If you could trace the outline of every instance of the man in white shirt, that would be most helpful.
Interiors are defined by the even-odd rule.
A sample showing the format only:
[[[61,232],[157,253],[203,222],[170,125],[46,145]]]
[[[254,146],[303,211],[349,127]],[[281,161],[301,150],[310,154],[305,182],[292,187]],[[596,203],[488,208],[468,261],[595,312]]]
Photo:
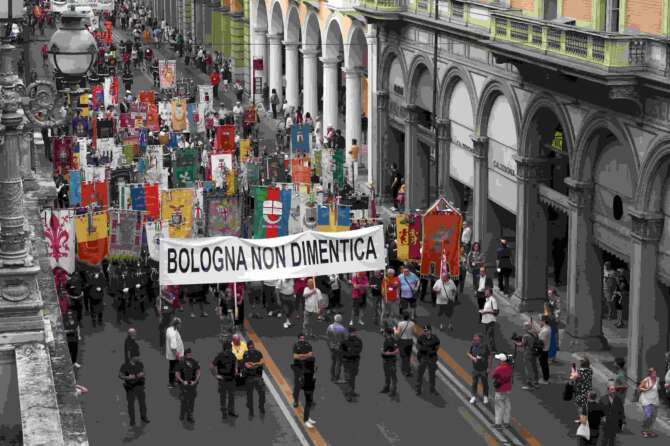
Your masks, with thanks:
[[[277,282],[276,288],[278,291],[281,304],[286,317],[286,322],[283,324],[284,328],[288,328],[292,325],[290,318],[293,313],[294,306],[295,302],[294,289],[294,279],[282,279]]]
[[[485,302],[483,308],[479,311],[482,316],[481,322],[484,326],[485,340],[491,352],[497,351],[495,346],[494,331],[496,321],[499,308],[495,297],[493,297],[491,288],[487,287],[484,292],[485,296]]]
[[[436,302],[438,309],[438,317],[445,317],[449,331],[453,331],[453,325],[452,320],[456,293],[457,289],[455,283],[449,277],[448,273],[444,273],[434,284],[432,289],[436,294]],[[444,324],[441,322],[439,327],[441,331],[444,329]]]
[[[307,282],[307,286],[303,292],[305,303],[303,323],[303,333],[307,336],[313,337],[315,335],[314,328],[315,320],[319,312],[319,304],[321,293],[319,289],[315,285],[314,279],[310,278]]]
[[[466,255],[469,254],[471,245],[472,233],[472,229],[468,222],[464,222],[461,237],[461,245],[464,248]]]
[[[169,362],[169,382],[168,387],[171,389],[175,388],[175,368],[178,362],[184,354],[184,346],[179,331],[181,325],[181,321],[179,318],[175,317],[171,322],[166,331],[166,357]]]

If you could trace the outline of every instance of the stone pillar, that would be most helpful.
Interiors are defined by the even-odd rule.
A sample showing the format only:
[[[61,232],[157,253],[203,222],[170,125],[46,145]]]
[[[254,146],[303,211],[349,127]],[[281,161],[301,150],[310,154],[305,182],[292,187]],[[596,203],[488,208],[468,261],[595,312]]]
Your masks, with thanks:
[[[25,190],[34,190],[37,186],[34,170],[35,160],[34,162],[33,137],[29,132],[22,133],[20,154],[21,158],[20,162],[21,166],[21,177],[23,181],[23,186]]]
[[[538,185],[549,177],[548,165],[546,160],[536,158],[516,157],[517,169],[517,191],[518,211],[516,222],[515,275],[516,281],[515,292],[511,299],[513,305],[519,312],[528,312],[541,311],[543,307],[547,284],[546,280],[547,258],[546,242],[547,238],[547,219],[546,212],[538,197]]]
[[[314,50],[303,48],[302,52],[303,56],[303,115],[309,112],[313,120],[315,120],[319,113],[318,103],[317,60],[318,50]]]
[[[323,102],[323,116],[322,127],[325,132],[329,125],[332,125],[334,129],[339,129],[338,110],[338,70],[339,62],[335,59],[320,58],[323,63],[323,91],[324,95]]]
[[[298,50],[299,42],[290,42],[284,41],[286,56],[286,98],[289,105],[297,108],[299,105],[299,57]]]
[[[385,158],[382,154],[382,147],[384,147],[385,136],[387,129],[387,117],[388,95],[387,91],[377,91],[376,95],[376,107],[373,118],[369,121],[369,133],[373,132],[371,144],[368,149],[368,153],[373,153],[374,164],[369,165],[369,170],[374,172],[373,179],[375,185],[378,198],[383,199],[386,192],[390,190],[391,182],[390,174],[386,171],[386,167],[384,163]],[[370,126],[370,122],[374,122],[374,126]],[[395,197],[391,197],[392,202]]]
[[[423,181],[423,176],[421,172],[416,172],[417,163],[415,162],[417,154],[417,140],[416,129],[418,121],[417,109],[415,105],[407,105],[405,108],[406,112],[405,139],[405,151],[404,156],[405,160],[404,179],[406,192],[405,193],[405,206],[404,208],[406,212],[413,212],[423,199],[419,196],[420,187],[417,186],[417,182]]]
[[[577,181],[571,178],[566,178],[565,182],[569,188],[570,201],[568,245],[567,298],[567,316],[565,333],[560,339],[561,348],[570,351],[587,351],[607,348],[607,342],[602,332],[602,272],[599,252],[594,242],[593,225],[590,219],[593,199],[593,184]]]
[[[488,138],[472,135],[471,136],[473,144],[474,168],[473,199],[473,236],[472,240],[480,242],[482,252],[487,252],[490,244],[488,239],[486,226],[487,222],[488,196]],[[492,259],[486,259],[490,262]]]
[[[352,162],[350,151],[352,143],[352,139],[356,139],[359,147],[364,143],[361,140],[361,74],[359,68],[343,68],[345,74],[346,100],[345,130],[346,148],[346,162],[349,167]]]
[[[627,375],[636,382],[646,375],[647,368],[654,366],[660,375],[665,371],[661,366],[666,343],[665,337],[669,308],[659,284],[657,277],[657,267],[659,242],[663,232],[664,218],[663,214],[654,214],[633,209],[629,209],[632,220],[632,248],[630,268],[630,285]]]
[[[275,90],[280,100],[280,106],[283,101],[282,98],[282,80],[283,76],[282,69],[282,48],[281,44],[282,40],[280,35],[267,34],[267,38],[269,45],[269,79],[269,83],[270,95],[273,89]]]
[[[446,197],[448,201],[453,202],[453,195],[451,186],[450,171],[450,145],[451,141],[450,134],[450,119],[438,118],[437,121],[437,128],[439,145],[437,149],[439,154],[438,181],[437,179],[438,194]]]
[[[376,105],[378,86],[378,34],[377,25],[369,23],[366,35],[368,60],[367,62],[368,72],[368,85],[367,96],[368,110],[363,110],[368,120],[367,137],[365,143],[368,149],[367,152],[368,156],[366,162],[368,174],[368,182],[373,184],[377,193],[377,197],[380,197],[379,192],[378,176],[376,174],[375,166],[379,157],[379,153],[373,151],[373,136],[376,130],[377,124]]]
[[[267,44],[266,34],[268,30],[261,28],[254,28],[253,35],[254,42],[253,47],[252,59],[263,59],[263,70],[255,70],[255,76],[263,79],[263,86],[268,81],[266,73],[267,73],[267,68],[268,62],[265,56],[265,51]],[[256,95],[262,94],[262,91],[257,91]],[[253,60],[251,67],[253,74]]]

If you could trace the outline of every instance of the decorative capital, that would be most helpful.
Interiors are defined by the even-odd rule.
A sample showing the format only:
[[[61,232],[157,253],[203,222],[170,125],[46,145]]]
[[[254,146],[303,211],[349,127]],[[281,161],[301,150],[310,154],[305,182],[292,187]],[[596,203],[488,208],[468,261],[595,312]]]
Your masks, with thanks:
[[[450,138],[450,120],[447,118],[437,118],[436,121],[438,136],[439,140],[448,141]]]
[[[331,58],[321,57],[320,60],[323,63],[324,69],[327,68],[332,69],[336,69],[339,62],[340,61],[336,58]]]
[[[488,137],[473,135],[469,135],[473,143],[473,154],[475,158],[480,159],[485,159],[488,154]]]
[[[285,46],[287,50],[298,50],[300,43],[296,41],[282,41],[282,42]]]
[[[405,122],[411,125],[418,123],[418,115],[417,106],[413,104],[407,104],[407,105],[399,107],[404,113]]]
[[[640,241],[653,242],[659,241],[662,235],[665,219],[663,215],[655,213],[641,211],[633,208],[629,208],[629,215],[631,216],[632,226],[631,233],[632,237]]]
[[[303,47],[300,51],[303,55],[303,57],[308,58],[316,58],[321,52],[320,50],[312,48],[307,48],[303,46]]]
[[[586,208],[590,206],[593,196],[593,187],[591,183],[578,181],[570,177],[563,179],[569,189],[569,200],[571,205],[576,208]]]
[[[282,34],[274,34],[268,33],[266,36],[267,39],[274,42],[276,44],[281,43],[282,39]]]
[[[388,103],[389,95],[388,97],[388,92],[384,91],[379,91],[375,94],[377,94],[377,110],[381,112],[385,111],[387,107]]]
[[[516,156],[514,158],[517,164],[517,178],[522,181],[540,181],[549,177],[550,172],[548,163],[545,159]]]
[[[351,79],[353,79],[360,78],[362,71],[360,67],[342,67],[342,70],[345,74],[346,78]]]

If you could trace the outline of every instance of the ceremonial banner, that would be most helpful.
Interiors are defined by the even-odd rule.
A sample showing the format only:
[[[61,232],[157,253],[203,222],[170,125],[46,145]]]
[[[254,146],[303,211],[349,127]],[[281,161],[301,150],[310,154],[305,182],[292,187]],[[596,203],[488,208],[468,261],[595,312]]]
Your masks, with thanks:
[[[248,139],[240,139],[239,143],[240,149],[240,161],[244,162],[245,161],[246,161],[249,155],[250,149],[250,140]]]
[[[78,101],[78,105],[81,110],[81,117],[86,118],[88,118],[90,114],[89,105],[89,97],[88,93],[85,93],[80,95]]]
[[[80,205],[81,201],[81,172],[77,170],[70,170],[69,173],[69,206],[74,207]]]
[[[309,154],[310,148],[310,141],[311,125],[292,125],[291,128],[291,146],[293,153],[298,154]]]
[[[232,236],[239,237],[241,234],[241,205],[238,197],[212,197],[208,199],[206,220],[207,236]]]
[[[344,187],[344,180],[345,182],[344,173],[344,169],[345,155],[344,150],[336,149],[335,148],[333,156],[334,162],[334,167],[333,178],[335,183],[340,189]]]
[[[255,185],[257,185],[260,181],[260,166],[254,162],[247,162],[245,164],[247,179],[247,183],[249,187]]]
[[[322,173],[322,151],[323,150],[319,149],[313,151],[313,163],[314,175],[321,177]]]
[[[178,166],[174,167],[175,183],[178,188],[187,187],[193,187],[196,177],[197,169],[195,165],[187,165],[185,166]]]
[[[171,103],[172,113],[172,117],[171,126],[173,131],[177,132],[181,132],[187,129],[187,121],[186,117],[187,113],[187,102],[185,98],[174,98]]]
[[[257,121],[257,113],[255,107],[249,107],[244,110],[243,117],[243,123],[249,125],[255,124]]]
[[[266,178],[271,182],[284,182],[287,180],[286,171],[283,166],[284,160],[284,156],[280,154],[278,155],[271,155],[265,157],[265,170]]]
[[[146,211],[145,198],[145,189],[143,184],[131,184],[130,187],[130,191],[132,207],[132,210],[137,211]]]
[[[108,255],[109,250],[108,243],[108,215],[106,211],[104,212],[91,213],[75,216],[75,227],[77,246],[77,257],[81,261],[94,266],[100,264],[104,258]]]
[[[109,204],[108,187],[107,181],[103,181],[87,182],[81,184],[81,204],[85,207],[90,205],[104,207],[108,207]]]
[[[284,186],[280,193],[280,197],[282,206],[282,215],[279,224],[279,235],[281,236],[289,234],[289,224],[291,205],[292,194],[292,190]]]
[[[217,188],[222,188],[225,183],[227,187],[227,178],[226,173],[233,169],[233,165],[232,154],[211,154],[211,166],[212,180]]]
[[[285,235],[280,233],[280,223],[283,218],[284,212],[289,213],[290,209],[283,209],[283,204],[281,200],[281,192],[279,188],[273,186],[269,187],[257,186],[254,191],[254,206],[255,204],[253,238],[270,238]]]
[[[160,239],[167,239],[169,236],[167,224],[163,224],[159,221],[145,223],[145,231],[148,249],[150,258],[155,261],[159,261],[159,252]]]
[[[84,174],[84,181],[104,181],[106,178],[106,166],[87,166],[83,168]]]
[[[170,89],[175,88],[176,76],[176,60],[159,60],[159,81],[161,89]]]
[[[97,84],[99,85],[94,85],[91,89],[92,105],[94,111],[98,111],[99,107],[104,109],[104,86]]]
[[[113,137],[108,138],[97,139],[97,150],[96,150],[100,157],[106,159],[111,165],[112,169],[117,168],[113,165],[115,161],[115,142]],[[80,144],[80,153],[83,155],[86,151],[86,144]]]
[[[96,125],[96,133],[98,141],[103,138],[114,138],[114,123],[112,119],[107,120],[103,119],[101,120],[97,120]]]
[[[421,237],[421,216],[418,214],[400,214],[396,216],[396,233],[397,257],[399,260],[406,261],[412,259],[420,259]]]
[[[144,189],[145,209],[147,213],[148,218],[154,220],[158,220],[160,217],[159,188],[159,184],[152,184],[144,183]]]
[[[64,175],[69,170],[74,168],[73,163],[74,138],[67,136],[65,137],[54,138],[52,141],[52,151],[53,169],[56,176]]]
[[[162,286],[173,285],[243,282],[319,276],[326,271],[330,274],[342,274],[356,272],[381,270],[385,269],[385,255],[384,238],[382,225],[357,230],[330,234],[317,233],[312,231],[278,238],[261,240],[243,239],[235,237],[218,237],[184,240],[160,239],[160,282]]]
[[[161,199],[161,220],[167,221],[169,225],[169,236],[172,238],[189,238],[192,234],[194,198],[194,190],[191,188],[183,189],[172,189],[166,192],[162,192]]]
[[[125,210],[132,210],[132,205],[131,192],[130,185],[124,183],[118,185],[119,193],[119,208]]]
[[[152,90],[141,90],[138,95],[138,99],[140,103],[153,104],[155,104],[155,92]]]
[[[457,277],[459,272],[460,239],[462,220],[462,215],[449,205],[444,198],[440,198],[423,216],[423,240],[421,260],[421,274],[437,276],[440,271],[442,254],[444,249],[449,266],[451,277]]]
[[[311,184],[311,170],[309,158],[302,156],[291,160],[291,179],[293,183]]]
[[[114,95],[112,89],[113,79],[110,77],[105,77],[103,86],[104,90],[104,104],[105,108],[115,105],[115,101],[113,101]]]
[[[146,120],[146,126],[150,131],[155,132],[160,132],[160,127],[158,109],[155,104],[150,104],[148,110]]]
[[[224,125],[216,128],[215,143],[215,151],[219,152],[235,154],[235,125]]]
[[[198,85],[198,98],[199,104],[204,106],[203,111],[201,114],[201,118],[204,118],[204,115],[208,112],[214,112],[213,97],[213,85]]]
[[[330,206],[319,205],[317,208],[317,230],[321,232],[332,232],[331,227],[332,229],[333,224],[334,214],[331,210]]]
[[[47,242],[47,252],[49,257],[50,265],[52,269],[59,267],[70,273],[74,272],[75,268],[75,242],[74,219],[74,211],[69,209],[60,209],[56,210],[48,209],[42,210],[42,218],[44,226],[44,236]]]
[[[120,255],[139,256],[141,249],[142,233],[143,221],[141,212],[124,210],[112,210],[110,213],[110,250],[111,254]]]
[[[200,118],[198,110],[197,104],[193,103],[189,103],[187,107],[187,113],[188,127],[191,134],[195,134],[198,133],[198,121]]]

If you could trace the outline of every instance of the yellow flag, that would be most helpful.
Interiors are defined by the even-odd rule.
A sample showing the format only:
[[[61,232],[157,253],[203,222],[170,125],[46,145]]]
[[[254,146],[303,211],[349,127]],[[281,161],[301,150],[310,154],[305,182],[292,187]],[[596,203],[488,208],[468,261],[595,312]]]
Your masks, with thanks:
[[[405,261],[409,259],[409,229],[408,216],[405,214],[400,214],[396,216],[396,234],[397,256],[398,260]]]
[[[86,94],[84,94],[80,95],[79,100],[79,106],[81,109],[81,116],[85,118],[89,116],[89,97],[87,92]]]
[[[107,212],[102,212],[98,213],[90,214],[90,221],[88,214],[80,215],[75,217],[75,230],[77,242],[82,243],[95,241],[106,238],[108,235],[108,217]]]
[[[226,192],[227,196],[232,196],[236,194],[236,189],[235,191],[236,184],[235,179],[235,175],[232,171],[228,171],[226,175]]]
[[[250,149],[250,140],[248,139],[241,139],[239,145],[240,143],[240,161],[244,161],[248,158]]]
[[[174,189],[162,192],[161,201],[161,219],[168,222],[169,226],[169,238],[188,238],[192,236],[193,216],[194,192],[192,188],[185,188],[183,189]]]

